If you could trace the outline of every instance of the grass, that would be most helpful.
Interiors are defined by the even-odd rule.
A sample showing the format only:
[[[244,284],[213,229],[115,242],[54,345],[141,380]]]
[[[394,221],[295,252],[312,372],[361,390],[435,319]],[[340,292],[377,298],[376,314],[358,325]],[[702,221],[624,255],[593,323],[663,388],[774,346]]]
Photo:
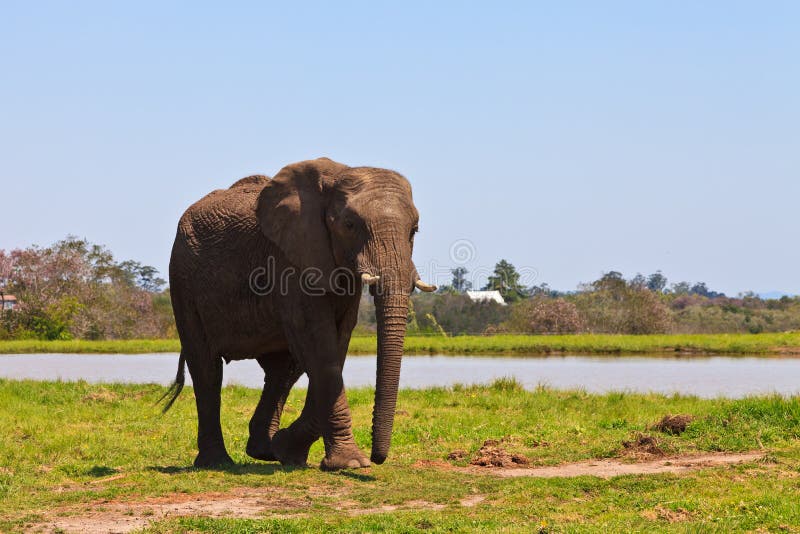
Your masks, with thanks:
[[[109,353],[130,354],[176,352],[180,352],[181,345],[179,339],[131,339],[127,340],[56,340],[52,341],[40,340],[8,340],[0,341],[0,354],[56,353]]]
[[[567,532],[740,531],[790,531],[800,524],[800,397],[756,397],[734,400],[615,393],[600,395],[540,388],[530,393],[508,378],[488,386],[400,391],[391,456],[386,464],[357,472],[324,473],[316,469],[282,469],[278,464],[252,461],[244,453],[247,423],[261,392],[241,387],[223,388],[223,420],[228,449],[238,465],[225,470],[198,470],[188,467],[195,453],[196,420],[191,388],[187,388],[171,411],[162,416],[154,404],[165,388],[155,385],[115,385],[0,380],[0,531],[28,530],[45,517],[100,510],[111,503],[128,503],[154,497],[255,488],[276,492],[285,506],[255,519],[217,519],[194,516],[156,521],[147,529],[152,532],[169,532],[444,531]],[[695,471],[681,476],[665,474],[599,478],[509,479],[464,473],[419,463],[425,461],[463,465],[466,461],[447,461],[448,452],[462,448],[472,455],[487,438],[505,438],[505,447],[543,465],[618,455],[622,443],[640,433],[654,434],[668,452],[765,450],[767,461]],[[373,392],[367,388],[349,391],[356,441],[368,450]],[[648,427],[667,413],[686,413],[696,417],[684,434],[676,436],[653,433]],[[286,407],[285,424],[297,416],[303,404],[304,391],[294,391]],[[460,500],[477,493],[485,499],[473,507],[461,507]],[[312,448],[310,463],[316,466],[324,453],[319,442]],[[357,516],[341,510],[340,500],[346,500],[351,509],[372,510]],[[419,509],[422,500],[438,509]]]
[[[406,353],[429,354],[507,354],[530,355],[557,353],[603,354],[635,354],[683,352],[698,352],[710,354],[763,354],[779,352],[800,352],[800,332],[787,333],[743,334],[659,335],[514,335],[440,337],[436,336],[407,336],[405,343]],[[350,345],[350,353],[374,353],[376,345],[375,338],[353,338]]]
[[[652,354],[679,353],[732,354],[800,354],[800,332],[785,333],[741,334],[656,335],[521,335],[469,336],[442,337],[438,336],[406,336],[405,349],[407,354],[427,354],[536,355],[566,353],[589,354]],[[29,353],[139,353],[180,352],[180,342],[176,339],[146,339],[142,340],[105,340],[95,341],[81,340],[59,341],[21,340],[0,341],[0,354]],[[349,354],[375,354],[377,341],[375,336],[352,337]]]

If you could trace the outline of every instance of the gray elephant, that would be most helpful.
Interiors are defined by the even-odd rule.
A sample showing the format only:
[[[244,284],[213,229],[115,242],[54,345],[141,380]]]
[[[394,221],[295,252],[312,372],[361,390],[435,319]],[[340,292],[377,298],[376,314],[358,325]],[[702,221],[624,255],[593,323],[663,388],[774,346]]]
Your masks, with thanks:
[[[232,462],[225,448],[220,422],[220,395],[224,361],[255,358],[265,372],[265,386],[249,425],[248,455],[261,460],[277,460],[286,465],[306,465],[309,447],[322,436],[326,453],[320,467],[331,470],[371,465],[354,442],[342,371],[351,333],[356,323],[362,287],[367,283],[375,301],[378,326],[378,366],[372,426],[372,462],[383,463],[388,454],[396,402],[409,296],[415,287],[428,292],[436,288],[421,282],[411,259],[418,218],[408,181],[398,173],[380,168],[346,166],[324,158],[287,165],[273,179],[253,175],[238,181],[228,189],[214,191],[190,207],[180,219],[169,268],[172,302],[182,347],[176,379],[166,396],[168,410],[183,388],[185,363],[193,380],[198,418],[198,454],[193,464],[198,467],[217,466]],[[304,371],[309,377],[309,387],[302,415],[287,428],[279,429],[282,409],[291,388]]]

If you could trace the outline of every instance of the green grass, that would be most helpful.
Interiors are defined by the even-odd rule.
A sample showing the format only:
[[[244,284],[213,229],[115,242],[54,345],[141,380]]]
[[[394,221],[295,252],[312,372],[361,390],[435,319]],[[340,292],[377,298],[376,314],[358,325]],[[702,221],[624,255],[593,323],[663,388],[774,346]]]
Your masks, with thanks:
[[[512,335],[444,337],[436,336],[406,336],[405,349],[407,353],[426,354],[507,354],[530,355],[557,353],[602,354],[652,354],[677,352],[723,354],[763,354],[779,352],[800,352],[800,332],[791,333],[671,335],[546,335]],[[349,353],[374,353],[376,345],[374,337],[352,338]]]
[[[653,354],[676,353],[737,354],[762,354],[777,353],[800,354],[800,332],[785,333],[739,334],[661,335],[561,335],[555,336],[523,335],[467,336],[446,337],[434,336],[407,336],[405,342],[406,352],[410,354],[480,354],[484,355],[501,354],[534,355],[557,353],[602,354]],[[176,339],[158,339],[154,340],[53,341],[25,340],[0,341],[0,354],[23,353],[126,353],[179,352],[181,343]],[[349,353],[354,354],[375,354],[377,342],[375,336],[352,337]]]
[[[241,387],[223,388],[223,420],[228,449],[238,465],[225,470],[197,470],[188,467],[193,458],[196,422],[191,388],[186,389],[171,411],[162,416],[154,403],[165,389],[155,385],[114,385],[0,380],[0,531],[29,529],[44,517],[99,509],[111,502],[133,502],[159,496],[230,491],[235,488],[272,488],[286,503],[286,510],[268,511],[259,519],[182,518],[156,521],[149,529],[154,532],[180,532],[431,531],[584,532],[607,531],[779,531],[800,526],[800,398],[758,397],[734,400],[614,393],[594,396],[581,391],[523,390],[512,380],[500,380],[489,386],[400,391],[391,455],[386,464],[357,472],[324,473],[316,469],[283,469],[277,464],[252,461],[244,453],[247,423],[261,392]],[[736,466],[711,468],[677,476],[668,474],[625,476],[605,480],[592,477],[544,479],[523,478],[509,479],[465,473],[419,464],[430,460],[445,464],[465,465],[465,461],[450,462],[446,454],[458,448],[473,454],[487,438],[506,438],[505,447],[543,465],[619,455],[621,443],[641,433],[656,435],[668,453],[765,449],[766,461]],[[368,450],[373,392],[367,388],[349,391],[356,441]],[[647,428],[666,413],[686,413],[697,417],[681,436],[661,435]],[[303,404],[304,391],[294,391],[286,407],[285,424],[297,416]],[[403,505],[422,500],[441,507],[435,510],[403,509]],[[485,499],[474,507],[462,507],[458,501],[476,493]],[[355,516],[339,509],[339,500],[346,500],[351,509],[374,510]],[[324,453],[319,442],[313,446],[310,461],[316,466]],[[295,500],[306,504],[299,511],[290,505]],[[382,506],[401,506],[398,511],[381,511]]]
[[[176,339],[133,339],[129,340],[70,340],[66,341],[58,340],[53,341],[37,340],[8,340],[0,341],[0,354],[56,353],[111,353],[130,354],[176,352],[180,351],[180,341]]]

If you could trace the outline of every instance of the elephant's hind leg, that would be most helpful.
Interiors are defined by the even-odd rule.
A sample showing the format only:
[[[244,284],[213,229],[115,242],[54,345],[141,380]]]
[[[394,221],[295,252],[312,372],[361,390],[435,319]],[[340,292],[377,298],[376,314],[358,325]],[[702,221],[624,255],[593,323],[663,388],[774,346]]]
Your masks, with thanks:
[[[204,358],[194,354],[186,359],[192,379],[198,415],[198,446],[199,452],[194,462],[194,467],[217,467],[234,463],[226,451],[220,421],[222,371],[222,357],[209,355]]]
[[[246,449],[247,454],[254,458],[266,461],[273,461],[278,460],[272,449],[271,439],[279,428],[281,415],[290,390],[303,372],[290,354],[286,352],[266,355],[256,359],[265,373],[265,385],[259,402],[249,424],[249,437]]]

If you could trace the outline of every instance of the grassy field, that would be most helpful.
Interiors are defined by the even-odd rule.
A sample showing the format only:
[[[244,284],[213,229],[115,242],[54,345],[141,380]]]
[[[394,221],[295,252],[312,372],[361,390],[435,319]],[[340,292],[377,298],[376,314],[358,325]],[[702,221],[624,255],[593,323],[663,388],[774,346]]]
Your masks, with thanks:
[[[526,335],[464,336],[451,337],[429,336],[407,336],[405,342],[406,352],[410,354],[477,354],[488,355],[499,354],[534,355],[558,353],[601,354],[654,354],[677,353],[736,354],[768,354],[773,353],[800,354],[800,331],[790,333],[674,335],[570,335],[548,336]],[[176,339],[157,339],[153,340],[53,341],[27,340],[0,341],[0,354],[23,353],[128,353],[179,352],[181,343]],[[376,350],[376,337],[372,336],[353,337],[350,346],[350,354],[374,354]]]
[[[186,390],[171,411],[162,416],[155,402],[165,389],[157,385],[114,385],[0,380],[0,531],[22,531],[54,524],[82,524],[80,517],[102,518],[109,514],[140,522],[149,532],[241,532],[370,531],[642,532],[798,531],[800,523],[800,398],[763,397],[738,400],[702,400],[692,397],[622,394],[590,395],[580,391],[522,390],[514,381],[500,380],[489,386],[400,392],[391,456],[386,464],[364,470],[325,474],[317,469],[284,469],[277,464],[252,461],[244,454],[248,421],[260,392],[234,386],[223,389],[223,419],[228,448],[238,465],[225,470],[198,470],[188,467],[195,453],[195,416],[191,387]],[[682,474],[629,475],[606,479],[589,476],[570,478],[500,478],[489,468],[461,469],[488,438],[499,439],[508,451],[523,454],[535,465],[553,465],[593,458],[621,457],[634,461],[622,444],[643,434],[656,438],[658,447],[670,455],[710,451],[763,451],[763,459],[739,465],[703,469]],[[360,389],[349,392],[357,442],[368,450],[373,391]],[[257,511],[238,517],[203,517],[221,497],[258,495]],[[669,413],[695,416],[684,433],[674,436],[650,429],[650,425]],[[305,392],[294,391],[286,408],[286,423],[298,415]],[[200,502],[186,517],[163,517],[163,511]],[[316,467],[322,456],[321,442],[313,447],[310,462]],[[464,449],[466,459],[448,460],[449,452]]]

